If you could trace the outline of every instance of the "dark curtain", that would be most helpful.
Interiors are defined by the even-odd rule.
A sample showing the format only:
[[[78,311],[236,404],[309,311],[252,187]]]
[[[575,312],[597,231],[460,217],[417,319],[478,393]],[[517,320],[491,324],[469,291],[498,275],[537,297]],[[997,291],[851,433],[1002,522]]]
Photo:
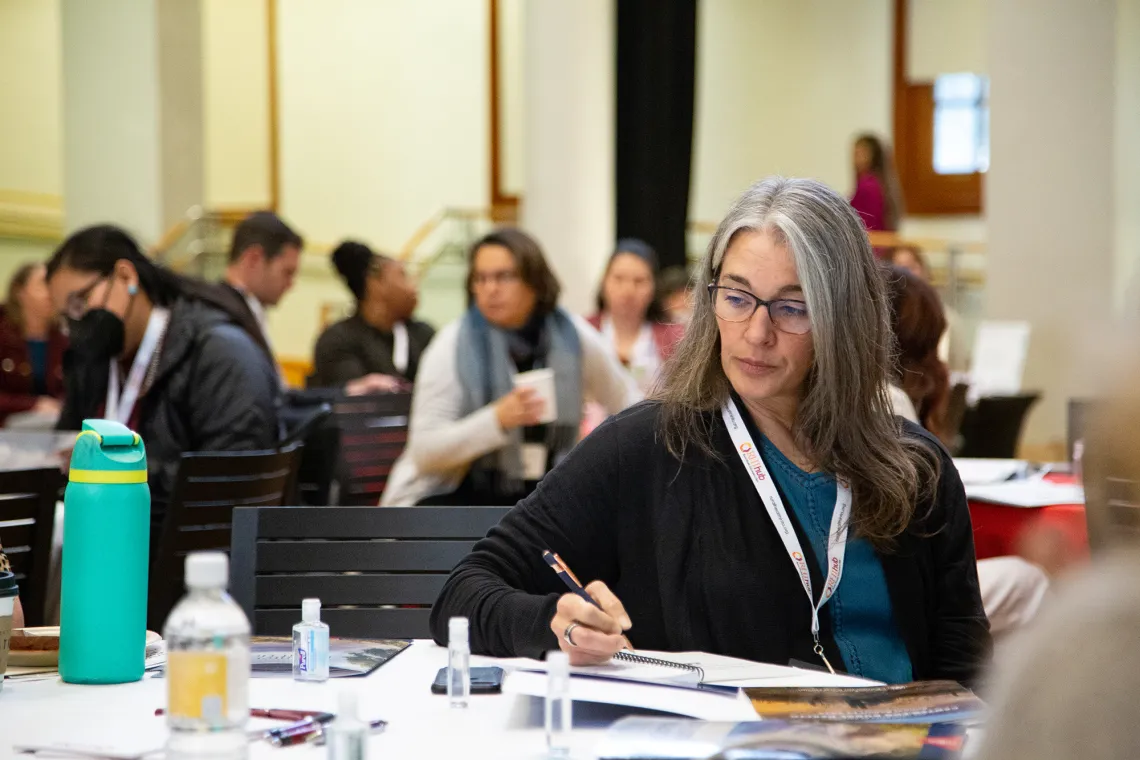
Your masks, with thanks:
[[[697,0],[617,0],[616,59],[616,225],[618,236],[643,238],[657,250],[663,268],[686,264],[686,225],[689,197],[694,111]]]

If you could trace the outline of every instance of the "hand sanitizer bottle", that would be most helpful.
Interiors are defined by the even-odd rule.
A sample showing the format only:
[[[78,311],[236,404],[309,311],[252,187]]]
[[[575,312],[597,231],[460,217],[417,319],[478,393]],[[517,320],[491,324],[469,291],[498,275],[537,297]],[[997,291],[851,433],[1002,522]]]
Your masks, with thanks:
[[[325,682],[329,677],[329,626],[320,621],[320,612],[321,604],[319,599],[304,599],[302,603],[302,621],[293,627],[293,679],[299,681]]]

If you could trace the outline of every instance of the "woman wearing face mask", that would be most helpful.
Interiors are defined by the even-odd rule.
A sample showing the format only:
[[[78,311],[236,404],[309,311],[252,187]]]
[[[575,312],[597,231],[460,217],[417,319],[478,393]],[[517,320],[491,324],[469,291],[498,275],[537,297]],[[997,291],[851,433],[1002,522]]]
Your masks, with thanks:
[[[125,231],[107,224],[83,229],[65,240],[47,264],[48,285],[54,306],[67,318],[72,346],[64,362],[68,393],[59,428],[77,430],[85,418],[116,419],[139,433],[146,444],[152,507],[152,550],[158,536],[181,453],[192,451],[226,451],[268,449],[278,442],[276,399],[280,386],[274,367],[236,318],[204,300],[209,289],[153,264]]]
[[[597,298],[598,312],[589,320],[611,343],[620,361],[631,373],[643,394],[650,390],[664,361],[670,356],[683,333],[683,326],[663,322],[661,306],[656,296],[656,282],[658,267],[656,252],[644,241],[628,238],[619,241],[608,263]]]
[[[636,389],[598,333],[584,321],[557,307],[560,287],[535,240],[518,229],[500,229],[480,239],[471,249],[467,282],[469,306],[466,315],[441,330],[423,356],[414,393],[407,448],[394,467],[380,504],[387,506],[423,504],[507,505],[530,493],[548,470],[562,459],[578,440],[583,396],[588,393],[611,413],[621,410],[637,396]],[[513,387],[516,374],[540,368],[554,370],[554,420],[542,422],[546,405],[535,388]]]
[[[46,283],[44,264],[34,263],[21,266],[10,280],[7,303],[0,309],[0,427],[11,414],[29,412],[54,418],[59,415],[64,390],[62,360],[68,342],[56,322]]]
[[[314,353],[314,374],[309,384],[315,387],[344,385],[350,393],[396,390],[414,383],[422,355],[435,332],[430,325],[410,319],[419,301],[415,285],[408,276],[402,263],[375,253],[362,243],[347,241],[339,245],[332,253],[333,264],[356,300],[356,310],[352,316],[329,327],[319,336]]]
[[[948,453],[925,430],[893,417],[886,392],[891,340],[884,285],[862,224],[845,199],[817,181],[773,178],[753,185],[734,203],[713,237],[699,271],[706,287],[695,300],[693,318],[654,396],[595,430],[486,536],[453,571],[430,614],[433,637],[445,642],[449,616],[468,616],[473,653],[537,657],[558,646],[577,664],[604,662],[630,643],[649,650],[704,651],[782,665],[795,660],[892,683],[943,678],[971,683],[985,662],[990,639],[979,594],[970,520],[963,488]],[[597,606],[569,592],[542,558],[548,548],[584,581]]]

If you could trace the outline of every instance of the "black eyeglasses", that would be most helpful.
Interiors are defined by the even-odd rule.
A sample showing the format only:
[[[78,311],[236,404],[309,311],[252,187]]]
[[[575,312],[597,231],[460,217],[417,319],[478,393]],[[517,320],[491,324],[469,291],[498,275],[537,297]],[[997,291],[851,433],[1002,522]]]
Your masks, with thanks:
[[[88,301],[91,291],[100,283],[106,280],[110,279],[111,275],[103,275],[95,278],[91,283],[79,290],[74,291],[67,296],[63,313],[64,316],[72,320],[80,320],[88,309]]]
[[[708,289],[716,316],[723,320],[737,323],[749,320],[761,306],[766,307],[770,318],[774,326],[781,331],[792,334],[805,334],[811,330],[811,324],[806,302],[793,299],[776,299],[768,301],[759,298],[753,294],[736,288],[720,286],[710,282]]]

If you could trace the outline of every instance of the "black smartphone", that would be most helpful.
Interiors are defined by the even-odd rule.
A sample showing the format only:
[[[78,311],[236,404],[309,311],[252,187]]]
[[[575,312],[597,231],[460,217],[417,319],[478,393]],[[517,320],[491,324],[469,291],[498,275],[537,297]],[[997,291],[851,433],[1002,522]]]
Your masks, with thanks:
[[[496,694],[501,693],[504,674],[503,668],[498,667],[475,667],[470,670],[471,694]],[[440,668],[431,686],[432,694],[447,694],[447,667]]]

